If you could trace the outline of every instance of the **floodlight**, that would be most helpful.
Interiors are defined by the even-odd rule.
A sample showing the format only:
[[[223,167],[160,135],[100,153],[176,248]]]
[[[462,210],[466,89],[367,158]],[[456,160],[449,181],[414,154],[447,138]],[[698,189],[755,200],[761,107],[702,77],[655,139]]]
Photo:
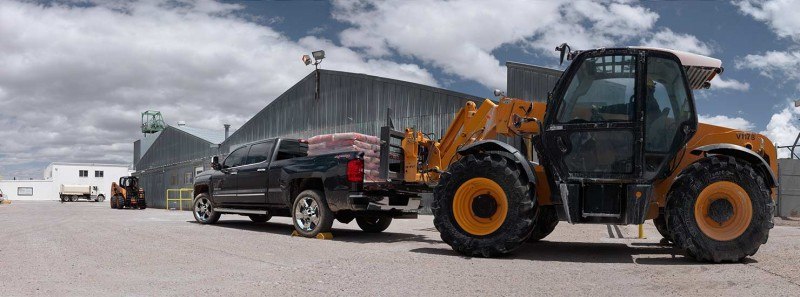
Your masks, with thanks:
[[[325,58],[325,54],[324,50],[313,51],[312,54],[313,58],[318,62],[323,59]]]

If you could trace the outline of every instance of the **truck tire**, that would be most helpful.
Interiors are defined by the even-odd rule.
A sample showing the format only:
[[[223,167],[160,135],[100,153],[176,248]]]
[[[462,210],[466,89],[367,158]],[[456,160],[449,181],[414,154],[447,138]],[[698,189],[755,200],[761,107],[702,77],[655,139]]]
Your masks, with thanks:
[[[62,202],[68,202],[69,200],[67,196],[63,195],[61,195],[60,198]]]
[[[78,201],[78,197],[74,195],[70,197],[70,202],[76,202]]]
[[[98,202],[103,202],[105,199],[104,195],[99,195],[97,196],[95,201]]]
[[[434,201],[432,205],[434,224],[442,239],[456,251],[465,255],[489,257],[509,253],[520,247],[529,237],[533,229],[533,217],[538,207],[535,197],[535,192],[531,191],[528,181],[517,164],[499,155],[493,154],[476,153],[465,156],[451,165],[448,171],[443,173],[439,183],[434,190]]]
[[[737,262],[756,253],[761,245],[767,242],[769,231],[773,226],[774,202],[762,176],[757,173],[749,163],[729,156],[713,155],[704,158],[692,164],[678,176],[668,196],[666,213],[667,225],[676,247],[685,251],[687,255],[701,261],[722,262]]]
[[[249,215],[250,220],[256,223],[264,223],[270,220],[272,216],[270,215],[265,215],[267,214],[263,215]]]
[[[295,230],[301,235],[305,237],[316,237],[319,233],[330,232],[334,219],[334,215],[330,209],[324,196],[319,190],[305,190],[298,195],[295,200],[292,207],[292,219]]]
[[[667,222],[665,210],[664,208],[659,208],[659,216],[653,219],[653,223],[661,236],[663,237],[664,241],[673,242],[672,236],[671,236],[667,227]]]
[[[529,236],[528,242],[537,242],[544,238],[553,232],[555,228],[559,222],[559,219],[555,207],[551,205],[552,206],[542,206],[540,207],[538,216],[535,222],[533,230],[530,237]]]
[[[194,217],[198,223],[203,224],[213,224],[217,222],[222,215],[214,210],[213,202],[211,200],[208,194],[204,193],[196,195],[193,205],[193,210],[192,210]]]
[[[374,217],[358,217],[355,219],[357,224],[364,232],[371,233],[378,233],[382,232],[388,228],[392,222],[392,218],[387,216],[378,216]]]
[[[124,209],[125,207],[124,198],[125,197],[117,195],[119,196],[116,196],[116,201],[117,209]]]

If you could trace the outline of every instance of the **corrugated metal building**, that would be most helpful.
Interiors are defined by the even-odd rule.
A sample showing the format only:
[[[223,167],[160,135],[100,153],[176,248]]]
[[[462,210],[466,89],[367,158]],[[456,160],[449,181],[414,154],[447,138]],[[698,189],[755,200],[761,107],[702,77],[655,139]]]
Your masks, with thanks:
[[[532,101],[546,102],[547,98],[547,94],[552,90],[562,73],[561,71],[544,67],[513,62],[507,62],[507,96]]]
[[[241,144],[272,137],[287,137],[304,138],[321,134],[344,132],[356,132],[379,136],[380,127],[386,124],[387,109],[391,109],[391,116],[395,127],[411,127],[440,134],[447,127],[457,111],[469,100],[478,100],[478,97],[424,85],[368,75],[326,70],[319,70],[319,93],[316,94],[317,78],[313,72],[288,90],[263,109],[228,138],[222,145],[222,151],[227,152]]]
[[[139,177],[141,186],[145,189],[145,196],[149,207],[165,208],[165,197],[167,189],[191,188],[196,175],[206,169],[210,163],[210,157],[219,154],[219,145],[224,141],[224,132],[189,127],[184,125],[172,126],[168,125],[165,130],[134,143],[134,151],[145,151],[140,158],[134,160],[135,176]],[[170,207],[178,207],[177,202],[172,202]],[[183,202],[184,209],[189,206],[189,202]]]
[[[342,132],[356,132],[378,136],[381,126],[386,125],[387,109],[397,130],[410,127],[436,134],[437,139],[451,122],[456,112],[469,100],[482,101],[479,97],[414,83],[368,75],[328,70],[311,73],[274,100],[225,140],[224,131],[210,131],[181,126],[169,126],[159,134],[149,136],[134,143],[134,164],[147,195],[148,204],[152,207],[165,207],[165,193],[167,189],[190,188],[195,175],[209,166],[211,157],[218,154],[223,155],[242,144],[272,137],[306,138],[314,135]],[[508,96],[530,100],[543,98],[558,78],[560,71],[535,66],[508,62]],[[189,203],[183,203],[185,210]],[[177,207],[174,202],[169,207]]]

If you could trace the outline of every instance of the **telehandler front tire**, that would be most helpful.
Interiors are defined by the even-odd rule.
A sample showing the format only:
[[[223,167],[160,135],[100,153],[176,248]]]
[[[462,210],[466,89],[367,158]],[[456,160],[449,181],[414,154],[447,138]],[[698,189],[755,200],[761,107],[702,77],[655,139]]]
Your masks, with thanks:
[[[762,176],[757,173],[749,163],[729,156],[713,155],[702,159],[689,166],[677,178],[668,196],[667,205],[667,226],[673,238],[675,246],[700,261],[723,262],[737,262],[756,253],[761,245],[767,242],[769,231],[773,226],[772,218],[775,210],[775,205]]]
[[[533,217],[537,207],[535,194],[530,188],[529,183],[517,164],[497,154],[476,153],[464,156],[449,167],[448,171],[443,173],[439,182],[434,191],[434,201],[432,207],[434,218],[434,224],[442,239],[456,251],[467,256],[476,256],[491,257],[509,253],[520,247],[527,240],[533,229]]]
[[[539,210],[539,214],[535,221],[534,227],[530,237],[529,236],[528,242],[537,242],[543,239],[547,236],[553,232],[559,222],[559,219],[556,211],[555,206],[541,206]]]

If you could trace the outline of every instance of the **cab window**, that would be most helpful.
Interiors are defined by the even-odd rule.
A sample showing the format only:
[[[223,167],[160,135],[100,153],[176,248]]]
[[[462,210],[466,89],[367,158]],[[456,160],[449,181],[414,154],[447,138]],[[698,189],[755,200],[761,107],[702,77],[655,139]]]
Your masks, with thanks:
[[[228,168],[233,167],[240,166],[246,157],[248,152],[249,146],[244,146],[235,150],[229,154],[223,163],[223,168]]]
[[[567,88],[556,119],[560,123],[603,122],[610,122],[614,121],[625,122],[634,120],[635,106],[634,102],[636,81],[636,57],[632,55],[611,55],[586,58],[576,72]]]
[[[271,155],[274,144],[273,140],[261,143],[253,144],[250,149],[246,161],[243,165],[248,164],[253,164],[262,162],[268,160]]]
[[[657,57],[649,57],[647,65],[646,95],[644,104],[645,110],[646,151],[664,153],[670,150],[675,139],[679,132],[680,125],[693,118],[686,87],[680,67],[674,60]]]
[[[276,161],[281,160],[289,159],[297,157],[303,157],[307,155],[308,146],[306,143],[302,143],[295,141],[282,141],[280,145],[278,153],[276,157]]]

